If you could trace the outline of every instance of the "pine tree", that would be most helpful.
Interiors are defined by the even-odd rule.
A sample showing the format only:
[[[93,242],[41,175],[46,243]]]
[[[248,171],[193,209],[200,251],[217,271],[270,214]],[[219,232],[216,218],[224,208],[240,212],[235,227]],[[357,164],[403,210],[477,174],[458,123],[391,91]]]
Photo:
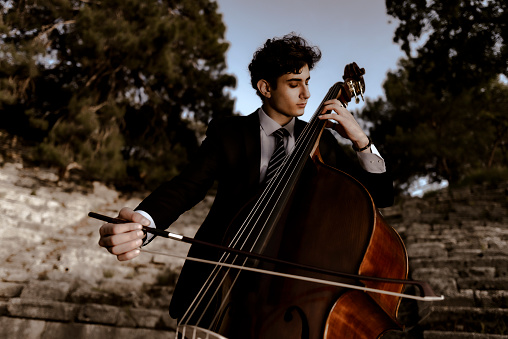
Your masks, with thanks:
[[[129,178],[139,179],[152,186],[177,174],[187,160],[187,155],[197,147],[196,135],[189,125],[198,121],[206,124],[211,118],[233,114],[233,101],[226,90],[235,86],[235,78],[225,72],[225,53],[229,45],[224,40],[225,27],[215,2],[207,0],[145,0],[71,1],[40,0],[36,1],[2,1],[3,15],[0,24],[0,108],[2,116],[0,126],[38,144],[34,160],[64,168],[70,163],[78,163],[90,178],[120,182]]]
[[[374,123],[370,134],[376,142],[394,173],[398,187],[404,188],[410,181],[423,176],[435,181],[446,180],[453,185],[479,174],[488,180],[487,175],[508,179],[507,145],[508,141],[508,113],[507,108],[508,86],[500,79],[508,77],[508,4],[501,0],[484,1],[478,0],[429,1],[407,0],[386,0],[387,13],[397,19],[398,26],[394,35],[394,41],[399,44],[407,56],[399,62],[398,69],[388,73],[384,86],[386,97],[368,101],[360,116]]]

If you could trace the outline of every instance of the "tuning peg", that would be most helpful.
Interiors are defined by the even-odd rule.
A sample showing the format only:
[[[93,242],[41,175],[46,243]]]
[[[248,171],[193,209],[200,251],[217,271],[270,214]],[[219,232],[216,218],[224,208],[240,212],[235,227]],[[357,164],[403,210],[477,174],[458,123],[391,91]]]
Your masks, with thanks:
[[[362,99],[363,102],[364,100],[363,93],[363,89],[361,85],[357,82],[353,82],[351,79],[348,83],[348,86],[350,90],[355,98],[355,102],[356,104],[360,103],[360,98],[357,96],[360,95]]]

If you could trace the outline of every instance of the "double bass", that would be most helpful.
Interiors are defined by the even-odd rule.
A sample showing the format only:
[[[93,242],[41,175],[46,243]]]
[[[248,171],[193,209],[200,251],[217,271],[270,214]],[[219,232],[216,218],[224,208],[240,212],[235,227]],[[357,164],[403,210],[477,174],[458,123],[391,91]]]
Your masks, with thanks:
[[[364,70],[353,63],[346,66],[343,81],[334,84],[296,142],[295,148],[280,167],[274,177],[260,195],[237,216],[230,226],[222,244],[227,247],[289,262],[339,272],[352,273],[367,277],[380,277],[405,281],[408,275],[408,261],[405,247],[398,233],[386,223],[376,207],[368,191],[353,177],[324,163],[317,147],[326,123],[318,118],[324,101],[336,98],[346,105],[354,97],[363,96],[365,85],[363,78]],[[201,291],[196,301],[179,323],[179,332],[191,339],[195,334],[233,338],[376,338],[389,330],[403,328],[396,318],[401,297],[285,278],[280,276],[262,275],[237,268],[217,266]],[[337,282],[352,282],[347,279],[318,272],[309,272],[297,267],[259,260],[225,252],[218,260],[224,264],[239,267],[255,267],[262,270]],[[404,284],[385,281],[360,280],[352,283],[369,288],[398,293],[403,292]]]
[[[353,63],[346,66],[342,82],[334,83],[299,137],[292,152],[285,159],[270,182],[237,216],[230,225],[220,248],[221,253],[211,274],[190,307],[178,323],[177,338],[378,338],[385,332],[404,328],[396,318],[405,284],[412,283],[422,287],[423,299],[439,300],[425,284],[408,281],[408,260],[405,246],[396,231],[385,222],[366,188],[350,175],[324,163],[317,145],[327,123],[319,118],[324,101],[337,98],[345,107],[353,97],[363,96],[365,85],[363,78],[364,70]],[[261,274],[257,272],[272,272],[272,274]]]

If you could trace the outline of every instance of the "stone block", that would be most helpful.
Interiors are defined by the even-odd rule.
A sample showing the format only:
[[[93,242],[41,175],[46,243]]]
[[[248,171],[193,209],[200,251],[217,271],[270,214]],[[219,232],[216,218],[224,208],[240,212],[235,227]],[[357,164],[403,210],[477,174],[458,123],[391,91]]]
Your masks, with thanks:
[[[4,301],[0,300],[0,316],[7,315],[8,315],[7,304],[8,306],[8,301]]]
[[[474,227],[480,226],[480,227],[484,226],[488,224],[488,222],[483,220],[462,220],[460,224],[461,229],[465,231],[474,229]]]
[[[70,338],[75,339],[110,339],[114,338],[129,339],[149,338],[150,339],[160,339],[175,338],[175,332],[173,331],[133,328],[126,328],[93,324],[69,323],[56,323],[52,322],[47,324],[44,332],[40,339]]]
[[[92,286],[85,283],[69,293],[67,300],[74,303],[81,304],[95,303],[96,304],[111,304],[115,305],[115,295],[104,291],[98,290]]]
[[[443,222],[445,223],[433,223],[431,229],[432,232],[438,234],[442,234],[448,232],[452,232],[458,228],[457,225]]]
[[[443,243],[433,242],[426,242],[424,243],[419,243],[411,244],[407,246],[407,253],[410,258],[430,258],[435,257],[444,258],[448,256],[448,253]]]
[[[423,339],[506,339],[507,336],[505,335],[486,334],[471,332],[443,331],[432,330],[423,332]]]
[[[138,327],[151,328],[155,328],[159,326],[161,322],[161,317],[163,312],[158,310],[138,309],[131,309],[131,313],[136,321]]]
[[[508,277],[508,259],[504,256],[496,256],[488,257],[482,256],[484,257],[472,258],[465,257],[461,258],[456,257],[440,258],[414,258],[410,257],[410,268],[414,270],[420,268],[432,267],[435,268],[445,268],[456,269],[460,274],[460,272],[472,267],[496,267],[496,276],[501,277]]]
[[[449,257],[462,258],[477,258],[483,256],[484,251],[481,249],[461,248],[453,248],[449,253]]]
[[[150,307],[146,306],[144,308],[155,308],[159,309],[168,310],[172,297],[173,287],[159,286],[150,286],[145,288],[145,292],[149,298],[150,303]]]
[[[494,279],[496,274],[496,268],[494,267],[471,267],[460,271],[466,277],[490,279]]]
[[[161,273],[162,270],[158,268],[150,267],[141,267],[135,270],[136,277],[135,275],[135,280],[138,281],[142,282],[149,285],[157,282],[157,278]]]
[[[133,314],[132,309],[133,308],[126,307],[122,308],[118,315],[118,317],[116,325],[118,327],[130,327],[134,328],[137,327],[137,322]]]
[[[456,280],[456,275],[454,271],[449,268],[431,268],[420,268],[413,270],[412,275],[412,279],[425,281],[430,284],[430,285],[436,294],[450,295],[456,295],[458,291]]]
[[[457,281],[458,287],[461,289],[489,290],[506,290],[508,285],[508,278],[498,278],[488,279],[480,277],[475,277],[471,278],[459,278]]]
[[[25,319],[5,317],[0,317],[0,338],[17,339],[36,339],[41,338],[45,328],[45,321],[39,320]]]
[[[23,288],[25,285],[24,284],[8,282],[0,282],[0,298],[12,298],[19,297]]]
[[[508,308],[508,290],[496,290],[492,291],[484,290],[476,290],[475,295],[478,305],[482,307],[497,308]]]
[[[430,330],[438,328],[443,331],[472,332],[496,335],[503,334],[502,332],[506,328],[505,325],[508,321],[508,309],[490,308],[468,307],[430,306],[430,311],[420,323],[423,328]]]
[[[31,279],[31,275],[26,269],[10,267],[1,267],[0,270],[0,276],[4,281],[11,282],[27,282]]]
[[[171,318],[167,310],[154,310],[138,308],[123,308],[119,314],[118,320],[116,325],[120,327],[133,327],[146,328],[169,329],[175,330],[177,325],[177,320]]]
[[[78,314],[77,320],[81,322],[102,324],[111,325],[116,324],[118,317],[119,312],[119,308],[114,306],[97,304],[86,304],[81,307]]]
[[[422,213],[419,217],[419,221],[423,221],[422,222],[434,224],[435,223],[441,223],[448,219],[448,215],[446,213],[434,212],[424,212],[426,213]]]
[[[398,218],[400,218],[402,215],[402,206],[398,205],[396,205],[389,207],[380,209],[380,211],[382,215],[385,219]]]
[[[428,234],[431,232],[431,225],[429,224],[417,222],[414,222],[407,228],[406,232],[408,235],[417,234],[423,233]]]
[[[19,317],[31,319],[39,319],[68,322],[74,320],[78,309],[78,305],[63,302],[44,300],[34,299],[14,298],[9,300],[7,307],[8,314],[13,317]]]
[[[143,285],[143,282],[131,279],[129,280],[105,279],[104,279],[96,286],[101,290],[110,293],[114,293],[118,295],[127,295],[135,291],[142,289]]]
[[[477,304],[477,303],[475,294],[473,290],[460,290],[459,292],[453,293],[447,293],[444,300],[438,302],[435,304],[441,306],[460,307],[474,307],[481,306]]]
[[[15,253],[19,251],[19,247],[20,247],[17,241],[3,241],[1,246],[0,249],[0,261],[4,263],[8,260],[13,260],[11,259],[15,258]],[[7,238],[9,237],[4,234],[7,232],[0,231],[0,238]],[[5,270],[1,270],[3,271],[0,271],[0,278],[2,278]],[[4,227],[8,227],[10,226],[6,226],[3,224]],[[2,213],[0,210],[0,214]]]
[[[71,284],[67,282],[48,280],[42,281],[31,281],[23,290],[21,294],[21,298],[32,299],[44,299],[56,301],[64,301],[70,289]]]
[[[32,274],[37,277],[37,280],[44,281],[44,280],[53,281],[65,281],[70,283],[75,279],[69,274],[65,270],[65,269],[58,260],[54,259],[46,259],[45,262],[35,266],[30,269]]]

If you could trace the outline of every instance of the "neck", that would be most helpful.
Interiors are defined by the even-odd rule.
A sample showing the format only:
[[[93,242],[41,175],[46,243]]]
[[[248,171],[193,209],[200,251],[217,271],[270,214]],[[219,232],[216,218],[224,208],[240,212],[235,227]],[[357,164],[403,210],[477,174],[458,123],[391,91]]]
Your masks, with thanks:
[[[273,109],[268,105],[264,104],[262,107],[263,111],[273,120],[279,124],[280,126],[284,126],[290,122],[293,118],[294,117],[279,112]]]

